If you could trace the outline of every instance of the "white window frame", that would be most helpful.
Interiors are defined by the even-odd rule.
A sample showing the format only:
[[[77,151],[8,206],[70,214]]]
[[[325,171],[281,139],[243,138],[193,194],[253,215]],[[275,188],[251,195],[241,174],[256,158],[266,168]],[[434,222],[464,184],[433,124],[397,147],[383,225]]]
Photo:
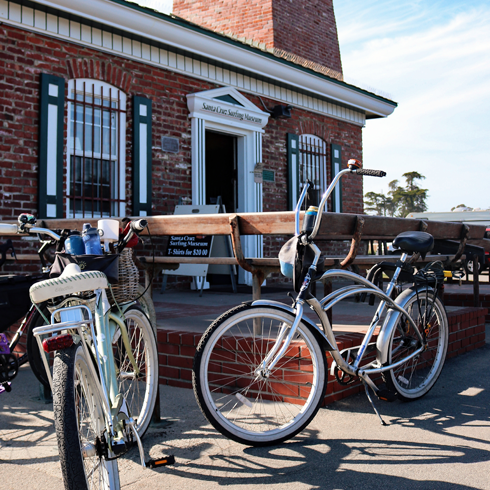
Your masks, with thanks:
[[[120,131],[119,138],[118,159],[119,163],[119,195],[120,201],[117,215],[122,216],[126,216],[126,171],[125,158],[126,136],[126,121],[127,95],[121,90],[103,81],[84,78],[76,79],[77,93],[85,82],[85,93],[92,93],[92,89],[96,94],[100,94],[102,88],[104,94],[108,94],[111,89],[111,100],[119,100],[120,105],[119,109],[124,112],[120,112],[119,131]],[[71,182],[70,167],[70,158],[72,154],[70,150],[70,142],[73,138],[71,131],[70,116],[71,112],[72,102],[68,101],[67,124],[66,159],[67,175],[65,196],[68,192],[69,186]],[[67,99],[73,99],[72,95],[75,87],[75,78],[68,81],[68,90]],[[66,197],[66,217],[72,217],[73,213],[70,214],[70,199]],[[74,217],[79,218],[84,218],[83,213],[77,212]]]

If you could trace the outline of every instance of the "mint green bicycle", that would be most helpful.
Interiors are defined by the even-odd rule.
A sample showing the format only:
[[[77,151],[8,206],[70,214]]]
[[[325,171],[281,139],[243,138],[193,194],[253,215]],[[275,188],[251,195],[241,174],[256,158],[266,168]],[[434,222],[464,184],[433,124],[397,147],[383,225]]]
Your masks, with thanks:
[[[43,280],[30,287],[31,300],[38,309],[46,324],[32,329],[41,351],[48,353],[42,357],[47,376],[52,389],[55,427],[65,488],[71,490],[100,489],[120,489],[117,459],[127,453],[134,445],[138,446],[143,467],[152,467],[173,463],[173,456],[154,460],[145,460],[141,439],[149,425],[156,402],[158,383],[158,356],[155,333],[144,310],[134,301],[118,304],[108,290],[110,286],[106,275],[101,271],[82,272],[77,264],[68,264],[58,278]],[[17,228],[17,233],[47,235],[57,241],[61,238],[51,230],[32,226],[36,223],[24,223]],[[129,235],[142,231],[146,224],[145,220],[132,221]],[[125,236],[120,245],[120,251],[131,237]],[[48,355],[55,355],[51,368]],[[50,320],[45,316],[46,307],[50,314]]]

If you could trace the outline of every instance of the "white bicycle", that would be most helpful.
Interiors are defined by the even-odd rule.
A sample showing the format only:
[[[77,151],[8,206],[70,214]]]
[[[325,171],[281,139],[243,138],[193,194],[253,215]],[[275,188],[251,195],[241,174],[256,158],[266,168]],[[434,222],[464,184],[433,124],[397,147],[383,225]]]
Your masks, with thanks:
[[[44,366],[52,389],[55,426],[65,489],[120,489],[117,459],[138,444],[142,466],[153,467],[173,463],[173,456],[154,460],[145,460],[141,438],[148,428],[156,402],[158,383],[158,355],[155,334],[147,315],[134,301],[110,305],[109,283],[105,274],[99,271],[82,272],[77,264],[69,264],[58,278],[43,280],[33,285],[30,290],[31,299],[36,306],[45,305],[50,312],[50,319],[38,308],[47,325],[33,328],[41,352],[54,353],[52,370],[47,356],[43,356]],[[60,237],[51,230],[25,223],[20,226],[0,224],[0,231],[14,233],[47,235],[58,241]],[[129,235],[142,230],[146,224],[145,219],[132,222]],[[125,236],[125,244],[132,237]]]
[[[340,178],[348,173],[382,177],[385,172],[362,169],[358,161],[350,159],[348,168],[337,174],[323,196],[318,210],[308,210],[300,234],[299,213],[309,185],[304,188],[296,208],[296,236],[287,243],[279,255],[283,273],[292,278],[296,295],[291,306],[275,301],[261,300],[245,303],[230,310],[214,321],[202,337],[195,355],[193,373],[193,386],[199,406],[210,423],[224,435],[240,443],[256,446],[265,446],[289,439],[304,429],[314,417],[322,404],[327,382],[326,351],[333,357],[331,372],[339,383],[347,385],[357,379],[361,380],[371,403],[368,387],[381,399],[390,400],[396,397],[406,400],[414,400],[424,395],[433,387],[441,372],[445,360],[448,341],[448,321],[444,306],[436,294],[445,277],[439,262],[417,270],[410,264],[409,254],[426,254],[433,246],[433,236],[423,232],[404,232],[394,240],[394,246],[401,249],[402,255],[395,264],[379,265],[391,274],[386,293],[367,279],[348,271],[331,270],[324,273],[318,272],[321,252],[313,241],[318,232],[325,203]],[[371,294],[381,300],[362,343],[355,347],[339,351],[327,313],[334,305],[345,299],[360,294]],[[309,291],[314,280],[348,279],[355,284],[340,288],[319,301]],[[394,299],[401,277],[413,284]],[[381,389],[370,378],[381,373],[387,387]],[[319,317],[315,323],[303,314],[306,305]],[[372,338],[386,309],[386,314],[374,343]]]

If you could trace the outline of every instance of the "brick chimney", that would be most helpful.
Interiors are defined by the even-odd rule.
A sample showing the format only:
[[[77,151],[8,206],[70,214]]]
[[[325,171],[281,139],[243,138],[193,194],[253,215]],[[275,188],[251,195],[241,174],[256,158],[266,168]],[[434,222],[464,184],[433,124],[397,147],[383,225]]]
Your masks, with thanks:
[[[301,57],[306,61],[313,62],[341,73],[342,69],[333,4],[333,0],[173,0],[173,14],[214,31],[236,36],[270,50],[281,56],[290,58],[292,54],[300,58],[296,60],[301,63]]]

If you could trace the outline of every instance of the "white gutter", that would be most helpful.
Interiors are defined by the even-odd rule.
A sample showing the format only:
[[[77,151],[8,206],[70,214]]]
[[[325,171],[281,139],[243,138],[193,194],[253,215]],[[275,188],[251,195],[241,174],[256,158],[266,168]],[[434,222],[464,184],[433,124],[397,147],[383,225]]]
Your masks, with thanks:
[[[365,111],[368,116],[386,117],[392,113],[396,106],[377,98],[335,82],[327,80],[286,64],[217,38],[173,23],[130,7],[107,0],[86,0],[75,2],[71,0],[36,0],[37,3],[89,19],[146,38],[150,39],[224,63],[277,81],[344,104]]]

